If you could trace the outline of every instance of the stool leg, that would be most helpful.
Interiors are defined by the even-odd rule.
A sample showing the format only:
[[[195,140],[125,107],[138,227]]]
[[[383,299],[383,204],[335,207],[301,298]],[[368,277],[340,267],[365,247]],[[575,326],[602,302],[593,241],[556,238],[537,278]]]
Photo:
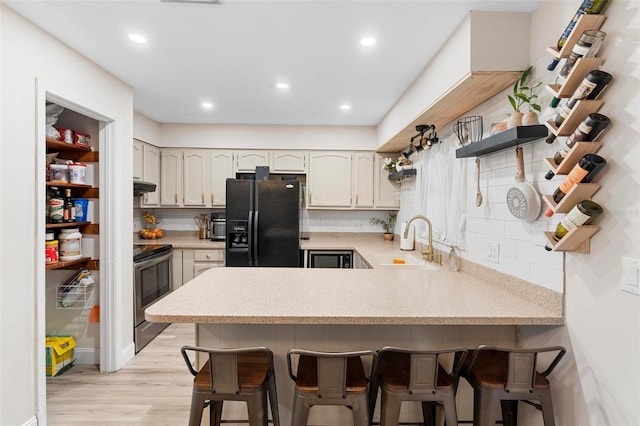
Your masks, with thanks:
[[[249,426],[267,426],[267,418],[266,414],[267,410],[266,391],[249,396],[246,400],[249,420]]]
[[[550,391],[543,391],[545,392],[540,392],[539,399],[541,405],[541,409],[543,417],[544,426],[555,426],[552,398],[551,397]]]
[[[480,389],[474,389],[474,426],[495,426],[496,422],[496,417],[497,407],[499,403],[499,397],[488,391],[484,391]]]
[[[220,400],[222,401],[211,401],[211,417],[210,424],[214,425],[215,426],[221,426],[221,421],[223,406],[223,402],[225,401]]]
[[[366,395],[362,399],[354,400],[352,407],[352,411],[354,426],[369,426],[369,413]]]
[[[401,406],[401,402],[392,396],[382,388],[381,391],[381,405],[380,422],[380,426],[398,426]]]
[[[518,400],[500,400],[503,424],[505,426],[517,426],[518,414]]]
[[[204,405],[205,399],[197,394],[194,389],[192,393],[192,398],[190,412],[189,422],[189,426],[200,426],[202,419],[202,413],[204,409]]]
[[[455,400],[455,396],[452,392],[451,394],[445,394],[443,400],[443,405],[445,417],[446,426],[458,426],[456,407]]]
[[[278,404],[275,374],[270,374],[268,381],[268,389],[270,405],[273,421],[273,426],[280,426],[280,422]]]
[[[306,426],[310,407],[304,399],[304,398],[296,394],[294,397],[294,401],[292,411],[291,422],[291,426]]]

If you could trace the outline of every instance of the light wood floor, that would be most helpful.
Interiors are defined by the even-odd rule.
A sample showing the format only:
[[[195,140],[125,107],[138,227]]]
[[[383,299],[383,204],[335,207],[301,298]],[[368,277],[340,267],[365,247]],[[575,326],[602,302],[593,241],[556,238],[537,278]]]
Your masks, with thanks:
[[[47,424],[68,426],[79,425],[186,425],[188,421],[191,396],[192,379],[182,358],[179,348],[186,344],[195,344],[195,326],[191,324],[173,324],[167,328],[120,370],[114,373],[100,373],[96,366],[76,365],[61,375],[47,380]]]

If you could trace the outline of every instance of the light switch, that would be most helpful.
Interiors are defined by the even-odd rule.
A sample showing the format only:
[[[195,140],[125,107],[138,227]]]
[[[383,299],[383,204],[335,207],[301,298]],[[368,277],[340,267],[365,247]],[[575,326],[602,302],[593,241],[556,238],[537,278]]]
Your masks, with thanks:
[[[624,257],[622,259],[622,267],[621,288],[622,290],[636,295],[640,295],[640,259],[636,259]]]

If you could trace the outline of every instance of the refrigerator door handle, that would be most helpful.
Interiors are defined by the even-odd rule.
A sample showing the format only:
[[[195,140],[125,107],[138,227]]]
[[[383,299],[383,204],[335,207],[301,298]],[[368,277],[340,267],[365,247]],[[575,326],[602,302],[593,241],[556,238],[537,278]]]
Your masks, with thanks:
[[[259,265],[258,248],[258,243],[259,239],[258,237],[259,215],[259,211],[255,211],[254,214],[255,215],[253,227],[253,243],[252,247],[254,252],[253,255],[255,265]]]
[[[249,211],[248,224],[248,258],[249,266],[254,266],[254,263],[252,249],[254,243],[253,236],[253,232],[254,224],[253,219],[254,213],[253,211]]]

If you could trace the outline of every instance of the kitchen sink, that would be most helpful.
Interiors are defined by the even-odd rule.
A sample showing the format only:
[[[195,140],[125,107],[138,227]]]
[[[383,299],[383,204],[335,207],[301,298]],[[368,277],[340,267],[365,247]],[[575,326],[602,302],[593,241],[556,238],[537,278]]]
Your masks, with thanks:
[[[408,267],[432,270],[439,270],[438,266],[414,256],[402,253],[402,254],[379,253],[381,254],[372,254],[373,259],[381,266]]]

